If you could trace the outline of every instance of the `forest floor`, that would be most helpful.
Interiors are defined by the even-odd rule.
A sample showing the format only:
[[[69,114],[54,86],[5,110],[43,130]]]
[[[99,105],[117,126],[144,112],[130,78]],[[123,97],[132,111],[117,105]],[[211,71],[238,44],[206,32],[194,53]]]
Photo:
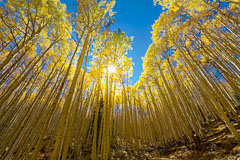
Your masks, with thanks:
[[[197,138],[195,137],[195,141],[190,143],[186,141],[185,143],[176,142],[172,142],[172,144],[168,146],[160,147],[161,146],[139,145],[143,147],[141,147],[138,154],[131,149],[126,149],[126,145],[122,143],[121,145],[114,141],[111,146],[110,160],[170,160],[174,159],[181,160],[240,160],[240,144],[238,144],[236,140],[224,123],[220,121],[212,120],[210,124],[204,126],[203,131],[201,138]],[[91,147],[82,152],[81,159],[86,160],[91,160]],[[240,135],[240,127],[237,123],[233,123],[235,127]],[[42,154],[46,156],[41,156],[40,160],[46,160],[50,158],[44,154]],[[68,159],[77,159],[68,155]]]
[[[174,146],[171,148],[167,150],[159,152],[152,153],[152,158],[150,159],[156,159],[160,157],[162,158],[181,159],[186,160],[184,159],[195,160],[207,160],[214,159],[221,160],[219,159],[226,160],[224,159],[231,160],[235,160],[239,159],[240,160],[240,147],[236,140],[233,136],[228,129],[225,124],[217,122],[212,128],[209,128],[201,140],[199,145],[194,144],[196,143],[191,143],[186,145]],[[240,127],[235,124],[235,128],[236,126],[238,129],[239,134],[240,132]]]
[[[204,132],[201,139],[197,139],[197,141],[190,143],[176,143],[166,147],[165,148],[161,147],[153,147],[155,146],[140,149],[138,158],[129,152],[118,150],[112,150],[117,153],[115,153],[114,159],[132,159],[155,160],[165,160],[169,159],[188,160],[210,160],[214,159],[219,160],[240,160],[240,146],[229,130],[223,122],[212,121],[212,123],[204,127]],[[240,134],[240,125],[234,122],[234,125],[237,129]]]

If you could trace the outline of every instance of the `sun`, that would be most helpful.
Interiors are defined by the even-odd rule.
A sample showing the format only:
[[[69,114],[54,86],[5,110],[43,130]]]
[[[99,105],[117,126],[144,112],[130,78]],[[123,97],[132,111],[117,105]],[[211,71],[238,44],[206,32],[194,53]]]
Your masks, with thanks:
[[[108,67],[108,71],[111,73],[115,73],[116,69],[116,67],[112,65],[109,65]]]

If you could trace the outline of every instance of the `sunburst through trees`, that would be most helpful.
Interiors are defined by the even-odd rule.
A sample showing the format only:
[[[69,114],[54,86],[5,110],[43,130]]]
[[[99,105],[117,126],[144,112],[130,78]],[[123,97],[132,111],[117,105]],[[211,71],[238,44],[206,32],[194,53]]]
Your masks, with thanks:
[[[83,152],[87,150],[92,159],[102,159],[106,160],[112,158],[111,149],[116,143],[132,150],[138,158],[140,146],[144,144],[152,144],[160,146],[166,145],[172,141],[194,141],[195,136],[201,137],[203,130],[203,125],[209,122],[211,118],[222,120],[236,139],[240,144],[240,136],[232,121],[239,123],[238,111],[240,92],[240,32],[239,27],[240,3],[236,0],[158,0],[154,1],[154,5],[161,5],[165,10],[155,22],[152,27],[152,42],[143,58],[143,71],[137,83],[133,86],[129,84],[134,64],[127,54],[131,47],[133,39],[120,30],[110,31],[109,27],[113,22],[115,12],[111,9],[115,6],[115,0],[76,0],[77,6],[77,11],[71,14],[67,13],[65,5],[58,0],[3,0],[0,4],[0,115],[0,159],[36,159],[43,156],[49,159],[77,159],[83,156]]]

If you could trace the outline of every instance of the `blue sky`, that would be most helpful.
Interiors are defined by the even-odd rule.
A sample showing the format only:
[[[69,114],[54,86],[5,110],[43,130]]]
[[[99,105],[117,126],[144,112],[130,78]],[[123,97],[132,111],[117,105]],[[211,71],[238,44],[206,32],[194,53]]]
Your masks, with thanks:
[[[132,60],[135,64],[133,68],[133,76],[130,80],[134,85],[136,81],[137,82],[142,71],[142,61],[141,59],[145,54],[149,45],[151,44],[151,32],[152,28],[151,27],[155,20],[157,20],[159,16],[162,12],[162,8],[158,5],[154,6],[153,4],[153,0],[116,0],[116,4],[113,10],[118,13],[115,16],[115,22],[111,27],[111,31],[120,28],[124,32],[125,32],[127,36],[134,36],[133,44],[132,45],[133,49],[128,53],[128,57],[132,57]],[[67,10],[70,12],[74,11],[74,5],[73,7],[74,0],[59,0],[67,5]]]

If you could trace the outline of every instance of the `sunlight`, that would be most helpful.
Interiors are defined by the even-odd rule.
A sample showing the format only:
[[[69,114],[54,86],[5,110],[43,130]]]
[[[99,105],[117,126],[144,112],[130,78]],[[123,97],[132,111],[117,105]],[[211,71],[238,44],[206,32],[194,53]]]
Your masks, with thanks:
[[[111,73],[115,73],[116,69],[116,67],[112,65],[109,65],[108,67],[108,71]]]
[[[240,125],[239,121],[240,111],[240,34],[239,30],[240,18],[240,0],[151,0],[147,1],[131,0],[51,0],[54,3],[45,3],[50,0],[0,0],[0,135],[0,159],[49,159],[53,160],[62,159],[100,159],[104,160],[119,159],[240,159]]]

